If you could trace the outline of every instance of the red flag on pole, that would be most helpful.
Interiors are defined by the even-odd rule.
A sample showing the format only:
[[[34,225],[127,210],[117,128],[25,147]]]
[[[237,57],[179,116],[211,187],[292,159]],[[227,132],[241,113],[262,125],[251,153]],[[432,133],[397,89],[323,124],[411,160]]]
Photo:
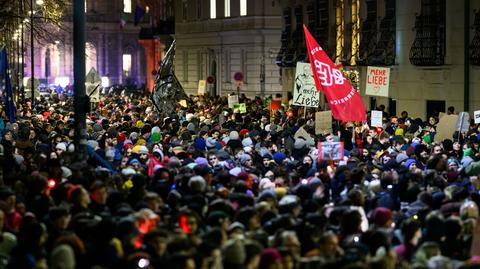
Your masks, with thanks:
[[[366,112],[365,107],[361,98],[357,91],[351,85],[340,70],[334,64],[307,29],[304,24],[304,31],[308,53],[317,90],[323,90],[324,92],[333,116],[336,120],[355,121],[366,121]]]

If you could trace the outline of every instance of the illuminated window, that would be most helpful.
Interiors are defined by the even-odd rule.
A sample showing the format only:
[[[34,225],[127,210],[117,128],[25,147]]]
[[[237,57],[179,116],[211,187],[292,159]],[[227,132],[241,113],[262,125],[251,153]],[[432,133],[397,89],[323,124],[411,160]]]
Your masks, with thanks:
[[[240,0],[240,16],[246,16],[247,14],[247,0]]]
[[[85,13],[87,13],[87,0],[85,0]]]
[[[128,77],[130,75],[132,66],[132,55],[130,54],[123,54],[122,57],[123,72],[124,76]]]
[[[210,0],[210,19],[215,19],[216,17],[216,0]]]
[[[123,12],[126,13],[132,13],[132,5],[131,0],[123,0],[123,6],[124,4]]]
[[[96,62],[97,64],[97,53],[96,48],[93,43],[87,42],[85,44],[85,52],[86,56],[85,61],[86,72],[88,73],[89,72],[91,68],[93,68],[97,69]]]
[[[230,17],[230,0],[224,0],[224,9],[225,7],[224,11],[225,17]]]

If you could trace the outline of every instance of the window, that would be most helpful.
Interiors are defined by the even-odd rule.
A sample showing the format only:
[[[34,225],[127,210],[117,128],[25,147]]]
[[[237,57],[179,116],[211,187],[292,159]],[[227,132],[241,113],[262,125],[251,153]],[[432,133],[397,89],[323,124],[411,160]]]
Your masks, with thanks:
[[[124,4],[123,11],[125,13],[132,13],[132,4],[131,0],[123,0],[123,6]]]
[[[210,19],[216,19],[216,0],[210,0]]]
[[[240,16],[246,16],[247,14],[247,0],[240,0]]]
[[[225,17],[230,17],[230,0],[224,0],[224,6],[225,10],[224,11]]]
[[[128,77],[130,75],[132,66],[132,55],[130,54],[123,54],[122,57],[123,72],[124,76]]]
[[[85,0],[85,13],[87,13],[87,0]]]

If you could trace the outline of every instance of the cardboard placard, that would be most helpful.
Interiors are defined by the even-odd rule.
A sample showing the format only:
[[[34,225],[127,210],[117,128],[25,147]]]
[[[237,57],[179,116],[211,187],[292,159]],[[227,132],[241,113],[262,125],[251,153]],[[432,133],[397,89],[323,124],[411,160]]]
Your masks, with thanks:
[[[474,111],[474,123],[476,124],[480,123],[480,110],[476,111]]]
[[[312,70],[310,63],[305,63],[297,62],[295,79],[293,93],[293,100],[292,104],[298,106],[314,107],[318,107],[320,100],[320,93],[316,89],[315,82],[313,77]]]
[[[389,91],[389,86],[390,68],[378,67],[369,66],[367,69],[366,82],[366,95],[379,96],[388,97]]]
[[[315,134],[323,134],[324,132],[329,133],[333,132],[332,131],[332,112],[330,111],[323,111],[319,112],[315,112]]]
[[[439,116],[439,122],[437,125],[437,132],[434,138],[435,142],[440,142],[444,140],[445,139],[452,139],[453,134],[455,130],[456,123],[458,119],[458,115],[448,115],[444,113],[440,113]]]
[[[198,85],[198,89],[197,94],[200,95],[204,95],[206,90],[206,80],[199,80]]]
[[[466,132],[468,132],[470,123],[470,117],[468,112],[460,112],[456,123],[455,131]]]
[[[90,102],[95,103],[99,102],[100,100],[100,87],[96,87],[101,83],[101,79],[98,73],[95,68],[92,67],[86,76],[85,85],[86,83],[86,93],[90,98]]]
[[[238,95],[229,95],[228,98],[228,106],[229,108],[233,108],[235,104],[238,104],[239,102]]]
[[[343,142],[319,142],[318,145],[318,156],[319,160],[342,160],[344,156],[344,146]]]
[[[374,127],[381,127],[383,126],[382,121],[383,123],[383,113],[382,111],[372,110],[371,113],[371,126]]]
[[[235,104],[233,107],[234,112],[238,112],[237,111],[242,114],[247,112],[246,108],[246,104],[244,103],[238,103],[240,104]]]

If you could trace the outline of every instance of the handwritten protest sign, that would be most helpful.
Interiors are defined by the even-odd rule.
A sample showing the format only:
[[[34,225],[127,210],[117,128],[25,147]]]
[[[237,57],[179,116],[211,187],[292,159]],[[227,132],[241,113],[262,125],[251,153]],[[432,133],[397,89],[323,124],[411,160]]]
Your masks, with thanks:
[[[466,132],[468,132],[470,124],[470,116],[468,112],[460,112],[457,119],[455,131]]]
[[[238,111],[240,113],[245,113],[247,112],[246,108],[246,104],[244,103],[238,103],[240,104],[235,104],[233,107],[234,112]]]
[[[293,94],[293,105],[300,106],[314,107],[318,107],[320,99],[320,93],[316,89],[311,66],[309,63],[305,63],[297,62],[296,71]]]
[[[324,132],[331,133],[332,131],[332,112],[330,111],[323,111],[319,112],[315,112],[315,134],[323,134]]]
[[[379,96],[388,97],[389,91],[389,86],[390,68],[376,67],[369,66],[367,69],[366,84],[366,95]]]
[[[384,112],[380,111],[372,110],[371,113],[371,126],[374,127],[382,127],[383,113]]]
[[[480,110],[476,111],[474,111],[474,123],[476,124],[480,123]]]
[[[319,160],[342,160],[344,156],[344,147],[343,142],[319,142],[318,145],[318,156]]]
[[[206,90],[206,80],[199,80],[198,85],[198,92],[197,90],[198,95],[204,95]]]
[[[229,108],[233,108],[235,104],[239,104],[238,95],[229,95],[228,98],[228,106]]]

